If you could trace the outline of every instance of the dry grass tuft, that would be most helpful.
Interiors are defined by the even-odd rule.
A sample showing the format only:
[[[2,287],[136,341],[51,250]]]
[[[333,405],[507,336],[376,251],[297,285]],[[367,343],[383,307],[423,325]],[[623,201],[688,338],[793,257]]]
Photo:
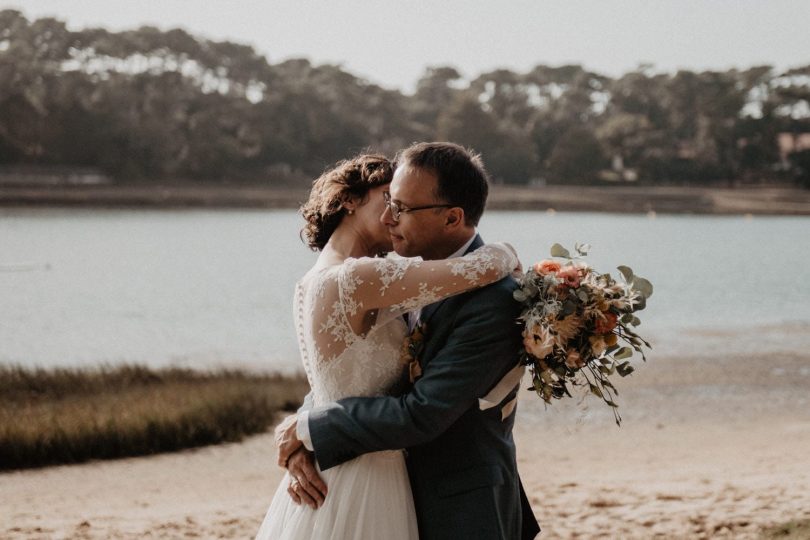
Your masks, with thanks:
[[[789,540],[797,540],[810,538],[810,519],[790,521],[785,523],[764,529],[761,533],[761,538],[764,540],[780,539]]]
[[[239,371],[198,372],[186,369],[153,370],[139,365],[90,370],[68,369],[31,369],[19,367],[0,367],[0,470],[14,469],[149,454],[238,440],[247,435],[264,431],[270,426],[278,410],[293,410],[309,389],[305,378],[250,374]]]

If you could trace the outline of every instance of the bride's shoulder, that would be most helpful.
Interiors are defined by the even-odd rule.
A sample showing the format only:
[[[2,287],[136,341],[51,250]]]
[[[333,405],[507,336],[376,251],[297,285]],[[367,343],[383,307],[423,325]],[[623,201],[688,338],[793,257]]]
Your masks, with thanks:
[[[423,261],[420,257],[402,257],[393,252],[381,256],[369,257],[349,258],[345,260],[343,266],[347,268],[388,268],[404,266],[409,266]]]
[[[384,279],[391,276],[403,276],[408,269],[415,265],[417,266],[422,262],[421,258],[408,258],[390,254],[385,256],[352,258],[346,259],[341,266],[340,272],[341,278],[350,278],[365,279],[380,278]]]
[[[358,272],[358,270],[374,264],[372,257],[362,257],[358,258],[348,258],[339,263],[314,265],[297,283],[298,286],[305,287],[308,285],[318,283],[336,282],[342,280],[347,276]]]
[[[380,281],[387,283],[398,277],[402,277],[409,267],[420,262],[422,258],[405,258],[395,255],[385,255],[387,256],[347,258],[339,263],[326,265],[316,265],[306,274],[299,283],[303,286],[310,286],[315,284],[319,290],[333,285],[338,287],[345,292],[353,292],[361,285],[367,288],[379,285]]]

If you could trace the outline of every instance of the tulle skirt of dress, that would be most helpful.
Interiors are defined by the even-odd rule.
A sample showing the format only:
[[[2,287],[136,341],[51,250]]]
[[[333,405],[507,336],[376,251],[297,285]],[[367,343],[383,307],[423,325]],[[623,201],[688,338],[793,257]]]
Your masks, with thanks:
[[[286,490],[289,483],[288,475],[281,481],[255,540],[418,540],[418,531],[410,484],[402,451],[386,451],[366,454],[353,460],[329,469],[321,474],[328,487],[328,494],[323,505],[317,510],[293,503]]]

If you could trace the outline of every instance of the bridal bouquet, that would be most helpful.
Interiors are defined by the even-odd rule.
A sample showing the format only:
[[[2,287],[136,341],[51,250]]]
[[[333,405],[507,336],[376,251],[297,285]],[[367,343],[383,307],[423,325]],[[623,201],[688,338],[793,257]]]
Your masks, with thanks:
[[[598,272],[581,259],[587,255],[590,245],[575,244],[576,257],[558,243],[551,247],[551,259],[540,261],[525,273],[513,295],[524,307],[520,318],[524,325],[524,346],[521,352],[521,362],[529,366],[533,381],[533,389],[549,404],[552,398],[572,397],[568,387],[587,385],[592,393],[603,399],[612,409],[618,425],[621,421],[613,395],[619,394],[609,378],[615,374],[625,377],[635,370],[628,360],[636,350],[646,360],[641,346],[652,347],[633,330],[642,323],[635,314],[644,308],[653,291],[652,283],[634,274],[628,266],[617,267],[624,280],[618,282],[611,275]]]

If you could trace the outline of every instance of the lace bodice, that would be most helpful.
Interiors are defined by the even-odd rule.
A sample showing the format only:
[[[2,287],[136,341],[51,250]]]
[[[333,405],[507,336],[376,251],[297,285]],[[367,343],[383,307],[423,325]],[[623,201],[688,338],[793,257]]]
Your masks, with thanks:
[[[489,244],[463,257],[436,261],[423,261],[417,258],[370,258],[348,259],[341,264],[330,266],[316,265],[296,285],[294,311],[300,352],[316,405],[350,396],[381,396],[397,381],[402,369],[400,353],[407,326],[402,315],[409,311],[428,305],[446,297],[495,282],[509,274],[518,264],[513,249],[501,244]]]

